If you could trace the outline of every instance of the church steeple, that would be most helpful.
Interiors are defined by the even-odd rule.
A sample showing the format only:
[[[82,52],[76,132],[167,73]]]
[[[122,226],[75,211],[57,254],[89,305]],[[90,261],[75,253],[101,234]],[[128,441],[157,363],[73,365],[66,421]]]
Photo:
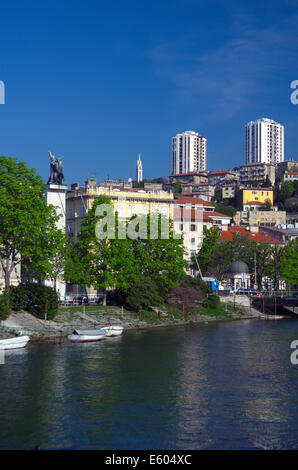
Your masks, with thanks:
[[[140,158],[140,154],[139,152],[136,168],[136,180],[138,183],[142,181],[143,179],[143,177],[142,162]]]

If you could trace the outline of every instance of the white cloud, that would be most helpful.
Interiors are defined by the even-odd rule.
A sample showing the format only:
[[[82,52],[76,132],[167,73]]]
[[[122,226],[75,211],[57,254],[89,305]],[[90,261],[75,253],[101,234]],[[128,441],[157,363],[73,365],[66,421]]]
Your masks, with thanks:
[[[297,44],[298,40],[297,21],[297,15],[280,20],[278,24],[262,27],[256,25],[254,21],[242,15],[234,15],[229,30],[230,36],[219,45],[208,50],[200,49],[200,37],[188,36],[179,41],[175,41],[159,45],[150,51],[150,57],[155,65],[157,73],[169,79],[174,87],[175,97],[179,97],[188,103],[193,102],[211,112],[224,109],[227,114],[233,115],[263,95],[271,92],[279,83],[278,77],[288,74],[289,68],[293,66],[293,75],[297,67]]]

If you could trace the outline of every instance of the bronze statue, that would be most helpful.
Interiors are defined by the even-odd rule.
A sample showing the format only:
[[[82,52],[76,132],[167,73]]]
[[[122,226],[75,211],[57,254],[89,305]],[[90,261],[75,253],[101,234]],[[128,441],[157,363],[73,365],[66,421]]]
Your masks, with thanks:
[[[50,163],[50,176],[48,180],[47,184],[54,184],[61,185],[64,179],[63,169],[62,160],[63,157],[57,158],[55,158],[52,154],[50,150],[49,149]]]

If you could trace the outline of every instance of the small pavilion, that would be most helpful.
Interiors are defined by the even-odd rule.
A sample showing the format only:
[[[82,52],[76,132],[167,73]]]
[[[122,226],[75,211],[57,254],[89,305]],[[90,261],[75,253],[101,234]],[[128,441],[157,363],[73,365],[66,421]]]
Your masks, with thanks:
[[[232,263],[229,268],[227,276],[228,282],[234,289],[235,291],[239,288],[250,288],[250,276],[249,269],[246,263],[243,262],[239,260],[237,260]]]

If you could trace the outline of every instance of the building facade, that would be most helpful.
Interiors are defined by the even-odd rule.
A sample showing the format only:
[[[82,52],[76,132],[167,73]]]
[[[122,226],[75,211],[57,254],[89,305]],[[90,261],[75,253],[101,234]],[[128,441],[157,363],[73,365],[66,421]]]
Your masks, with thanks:
[[[264,204],[265,204],[268,199],[273,207],[273,189],[271,188],[245,188],[247,189],[243,189],[243,205],[247,203],[254,202],[252,203],[258,202]]]
[[[228,226],[231,220],[231,217],[214,211],[214,206],[200,198],[195,198],[182,196],[175,199],[174,212],[174,229],[177,234],[183,235],[183,242],[185,250],[184,256],[188,263],[186,270],[189,274],[192,271],[190,265],[193,254],[196,254],[201,247],[204,236],[204,230],[215,226],[219,227]]]
[[[275,170],[276,168],[274,164],[270,163],[258,162],[248,163],[240,166],[239,170],[240,176],[240,183],[244,185],[251,183],[256,181],[262,184],[268,177],[272,186],[274,186],[275,182]]]
[[[284,160],[284,126],[268,118],[262,118],[255,121],[251,121],[246,125],[245,144],[245,149],[246,155],[245,159],[246,163],[272,163],[276,165]]]
[[[175,137],[172,138],[172,173],[173,175],[206,170],[207,164],[207,139],[193,131],[186,131],[182,133],[178,133]]]
[[[147,191],[143,189],[134,188],[104,187],[96,185],[93,179],[88,179],[85,184],[85,187],[77,187],[67,192],[66,199],[66,221],[68,234],[75,239],[79,236],[81,224],[85,215],[92,206],[94,200],[101,195],[108,197],[112,203],[115,209],[118,213],[119,219],[124,220],[129,220],[133,215],[150,214],[158,212],[173,219],[173,212],[174,198],[173,194],[165,191]]]

